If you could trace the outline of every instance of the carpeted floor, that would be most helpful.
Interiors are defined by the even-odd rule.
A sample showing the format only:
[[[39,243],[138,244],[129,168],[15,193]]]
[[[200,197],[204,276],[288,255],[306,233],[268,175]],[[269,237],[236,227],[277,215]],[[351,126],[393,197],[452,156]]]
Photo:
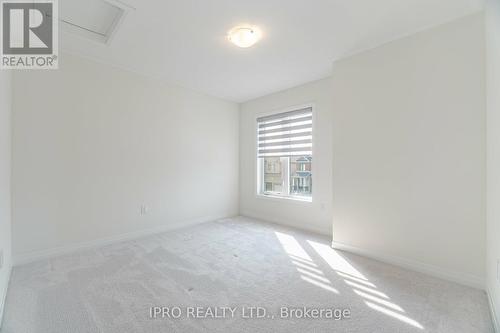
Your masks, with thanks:
[[[176,231],[80,252],[14,268],[8,293],[2,333],[155,332],[390,332],[493,333],[486,296],[483,292],[375,261],[331,249],[328,238],[251,219],[240,217],[200,225]],[[305,318],[303,307],[308,309],[305,313],[314,316],[313,311],[324,318]],[[284,318],[291,308],[295,318]],[[214,318],[222,315],[226,306],[226,318]],[[257,314],[266,316],[257,319]]]

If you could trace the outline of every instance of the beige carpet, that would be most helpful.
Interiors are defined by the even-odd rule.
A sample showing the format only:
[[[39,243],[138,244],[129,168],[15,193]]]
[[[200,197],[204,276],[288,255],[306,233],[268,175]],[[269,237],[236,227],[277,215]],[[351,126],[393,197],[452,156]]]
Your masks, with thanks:
[[[483,292],[375,261],[331,249],[327,238],[246,218],[235,218],[201,225],[163,234],[80,252],[14,268],[8,293],[2,333],[137,332],[399,332],[493,333],[486,297]],[[162,307],[163,316],[151,317],[152,306]],[[265,318],[250,318],[252,307],[261,307],[258,313]],[[304,318],[304,314],[314,310],[323,318]],[[289,309],[294,309],[295,318],[283,318]],[[225,318],[213,318],[222,315],[226,306]]]

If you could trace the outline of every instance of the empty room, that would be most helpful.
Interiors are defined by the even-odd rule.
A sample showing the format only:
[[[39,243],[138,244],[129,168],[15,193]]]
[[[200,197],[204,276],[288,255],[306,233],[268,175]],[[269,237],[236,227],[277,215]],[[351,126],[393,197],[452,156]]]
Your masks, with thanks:
[[[389,333],[500,333],[500,0],[256,0],[0,0],[0,333],[318,332]]]

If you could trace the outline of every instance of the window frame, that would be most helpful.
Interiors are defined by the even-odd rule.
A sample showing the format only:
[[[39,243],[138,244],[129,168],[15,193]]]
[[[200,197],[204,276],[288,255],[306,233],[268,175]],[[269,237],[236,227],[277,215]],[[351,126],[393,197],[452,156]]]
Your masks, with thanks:
[[[269,194],[263,193],[262,189],[265,188],[265,184],[263,175],[264,163],[259,163],[258,152],[258,126],[257,119],[260,117],[297,110],[310,107],[312,110],[312,157],[311,169],[312,177],[311,181],[314,186],[315,182],[315,148],[316,126],[316,108],[314,103],[307,103],[305,104],[295,105],[281,109],[257,113],[254,116],[254,134],[253,138],[254,146],[253,156],[254,162],[254,176],[256,177],[254,183],[254,194],[256,198],[270,200],[284,201],[302,203],[312,203],[314,195],[312,191],[310,197],[278,194]],[[288,188],[287,192],[289,192],[290,172],[290,163],[287,163],[288,168],[286,184],[288,184]]]

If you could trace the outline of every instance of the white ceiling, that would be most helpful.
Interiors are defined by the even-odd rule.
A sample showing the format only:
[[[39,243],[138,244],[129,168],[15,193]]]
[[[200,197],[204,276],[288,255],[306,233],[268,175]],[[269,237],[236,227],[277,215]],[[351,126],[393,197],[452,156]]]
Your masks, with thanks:
[[[99,0],[88,0],[84,1],[66,0],[62,0],[60,3],[60,19],[64,21],[84,28],[98,34],[106,35],[112,24],[116,18],[116,16],[120,14],[120,10],[116,7],[105,1]]]
[[[241,102],[328,76],[335,60],[441,23],[481,10],[483,0],[248,0],[123,0],[122,2],[136,9],[128,12],[108,46],[76,35],[62,32],[61,47],[63,51],[87,57],[228,100]],[[264,31],[263,39],[253,47],[246,49],[238,48],[226,40],[226,33],[232,27],[243,23],[258,25]],[[65,9],[83,0],[60,0],[62,16]]]

